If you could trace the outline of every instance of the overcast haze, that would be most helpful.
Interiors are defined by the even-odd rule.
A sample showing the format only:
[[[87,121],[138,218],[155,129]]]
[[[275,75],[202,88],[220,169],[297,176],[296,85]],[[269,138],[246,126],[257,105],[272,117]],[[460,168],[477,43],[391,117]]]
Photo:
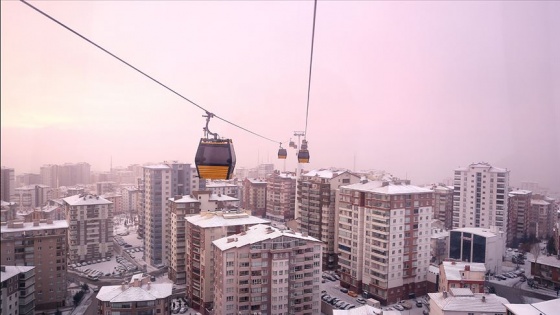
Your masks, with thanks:
[[[335,166],[356,169],[382,169],[420,184],[452,177],[452,169],[482,160],[511,170],[511,182],[533,181],[558,190],[560,183],[560,2],[472,2],[468,1],[428,2],[318,1],[315,46],[308,129],[311,162],[306,169]],[[313,7],[313,1],[177,1],[163,2],[131,1],[32,1],[34,5],[209,110],[248,129],[286,144],[295,130],[304,130]],[[96,171],[109,170],[111,155],[114,166],[170,160],[192,163],[204,123],[203,112],[18,1],[1,1],[1,165],[15,168],[17,173],[38,172],[41,164],[88,161]],[[262,162],[274,162],[279,170],[284,165],[275,158],[278,145],[214,119],[209,129],[234,140],[238,167],[253,167]],[[291,148],[285,169],[292,170],[296,167],[295,151]]]

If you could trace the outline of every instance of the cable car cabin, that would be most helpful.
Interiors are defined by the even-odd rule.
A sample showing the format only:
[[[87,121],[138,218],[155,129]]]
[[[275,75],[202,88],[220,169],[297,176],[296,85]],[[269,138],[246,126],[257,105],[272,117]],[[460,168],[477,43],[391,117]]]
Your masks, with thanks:
[[[297,156],[298,158],[298,162],[301,163],[309,163],[309,157],[310,159],[309,152],[307,149],[300,149]]]
[[[195,163],[199,177],[205,179],[231,179],[232,177],[236,162],[235,153],[231,139],[210,139],[202,138],[200,141],[195,158]]]
[[[280,148],[278,151],[278,159],[286,159],[287,157],[287,150],[283,148]]]

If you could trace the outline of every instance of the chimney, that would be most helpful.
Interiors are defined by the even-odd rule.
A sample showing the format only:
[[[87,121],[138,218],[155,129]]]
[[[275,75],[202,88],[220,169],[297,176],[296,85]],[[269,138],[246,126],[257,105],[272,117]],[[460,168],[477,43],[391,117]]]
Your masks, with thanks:
[[[126,282],[123,281],[121,285],[122,292],[123,291],[127,290],[126,289]]]
[[[465,265],[465,269],[463,270],[467,271],[470,271],[470,265]]]
[[[147,283],[147,290],[150,290],[151,286],[151,282],[149,280]]]
[[[443,297],[446,298],[448,297],[448,295],[447,291],[443,291]]]
[[[486,302],[486,297],[484,296],[482,296],[482,302]]]

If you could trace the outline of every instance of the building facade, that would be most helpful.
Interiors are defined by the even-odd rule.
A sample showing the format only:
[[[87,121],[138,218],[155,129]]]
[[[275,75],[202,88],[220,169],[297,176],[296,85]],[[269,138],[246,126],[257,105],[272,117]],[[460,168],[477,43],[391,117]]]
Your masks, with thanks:
[[[265,217],[273,221],[284,222],[295,219],[296,186],[296,177],[294,173],[284,173],[276,172],[267,177],[266,202],[266,212]]]
[[[475,163],[463,168],[455,169],[454,174],[453,217],[453,228],[472,227],[490,228],[492,226],[496,226],[505,233],[507,233],[508,211],[509,170],[501,168],[494,167],[487,163]]]
[[[15,170],[12,168],[1,167],[0,172],[0,200],[10,202],[11,197],[15,192]]]
[[[430,315],[455,315],[459,314],[472,315],[485,315],[489,314],[496,315],[506,315],[506,307],[503,305],[509,303],[507,299],[494,294],[478,293],[473,293],[469,288],[453,288],[448,291],[433,293],[429,293],[430,304],[429,305]]]
[[[166,229],[167,237],[169,242],[166,247],[169,265],[168,277],[176,284],[186,284],[186,236],[185,217],[199,214],[201,210],[199,200],[191,196],[176,196],[169,199],[167,205],[167,222],[166,226],[170,228]]]
[[[31,266],[6,266],[2,265],[0,268],[1,286],[0,314],[7,315],[33,315],[35,310],[35,267]]]
[[[337,229],[335,224],[336,212],[336,191],[340,186],[352,184],[359,182],[360,178],[356,175],[345,170],[334,170],[323,169],[319,170],[314,170],[301,175],[297,183],[297,195],[296,218],[298,225],[298,230],[322,241],[326,245],[323,249],[323,270],[332,270],[336,268],[338,264],[338,257],[335,251],[335,232]]]
[[[484,263],[489,271],[495,275],[501,272],[502,258],[504,256],[505,244],[504,233],[499,231],[480,228],[461,228],[450,231],[449,244],[449,258],[458,261],[473,263]]]
[[[431,189],[434,193],[434,208],[433,219],[436,219],[440,221],[444,224],[444,228],[448,230],[453,228],[453,187],[445,186],[440,184],[438,185],[432,185]]]
[[[537,222],[537,218],[535,217],[531,207],[532,192],[527,190],[515,190],[508,193],[508,230],[506,243],[508,247],[514,247],[516,248],[520,241],[532,235],[536,235]]]
[[[211,191],[214,194],[218,194],[227,195],[231,197],[239,199],[241,197],[239,187],[237,184],[237,179],[232,180],[215,180],[211,181],[209,179],[206,184],[205,190]]]
[[[81,263],[94,260],[109,258],[113,256],[113,203],[97,195],[85,194],[63,198],[68,224],[69,222],[69,253],[68,258],[70,263]]]
[[[410,185],[378,181],[364,182],[341,187],[337,199],[337,246],[338,260],[341,270],[340,285],[356,292],[365,292],[385,304],[394,303],[402,299],[427,294],[427,275],[430,262],[430,233],[433,209],[433,190]]]
[[[44,220],[32,222],[11,221],[1,225],[1,239],[0,246],[2,255],[0,259],[1,265],[30,266],[35,266],[35,286],[34,284],[36,310],[50,310],[65,306],[67,294],[67,241],[68,224],[65,220],[55,221]],[[31,292],[26,291],[27,296]]]
[[[251,211],[252,215],[260,217],[265,217],[266,210],[267,196],[267,182],[265,181],[252,178],[246,178],[243,182],[243,198],[242,207],[246,210]]]
[[[321,314],[320,284],[321,278],[322,243],[314,238],[288,230],[283,230],[260,224],[251,227],[241,233],[213,241],[214,255],[214,273],[216,277],[214,288],[214,314],[232,315],[243,314],[268,314],[273,315],[292,314],[296,315],[303,314]]]
[[[470,263],[451,261],[444,261],[439,266],[440,270],[439,275],[440,275],[439,292],[450,291],[451,288],[467,288],[476,293],[485,293],[484,285],[486,273],[486,268],[484,263]]]
[[[25,212],[42,206],[46,204],[48,200],[52,198],[51,189],[49,186],[43,185],[30,185],[26,186],[15,188],[15,192],[10,199],[17,204],[18,211]]]
[[[557,210],[555,206],[555,200],[546,196],[537,194],[533,194],[531,201],[531,206],[533,214],[537,219],[536,237],[542,239],[547,239],[552,236],[554,224],[557,220],[558,216]]]
[[[213,307],[214,295],[214,286],[216,279],[214,272],[214,264],[212,248],[212,241],[235,234],[239,234],[250,226],[258,224],[269,223],[268,220],[262,219],[241,211],[235,210],[225,210],[223,211],[205,211],[198,215],[186,217],[186,296],[191,306],[204,314],[208,314]]]

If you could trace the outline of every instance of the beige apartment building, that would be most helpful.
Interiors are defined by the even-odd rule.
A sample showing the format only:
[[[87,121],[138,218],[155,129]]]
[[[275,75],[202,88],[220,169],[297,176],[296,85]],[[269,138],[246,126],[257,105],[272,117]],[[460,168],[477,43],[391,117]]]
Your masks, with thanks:
[[[215,293],[213,314],[231,315],[244,314],[259,314],[282,315],[286,314],[301,315],[321,314],[320,282],[321,278],[322,244],[318,239],[286,229],[283,230],[266,225],[260,224],[248,228],[246,231],[213,241],[214,255]]]
[[[186,294],[188,300],[193,308],[204,314],[208,314],[212,308],[214,297],[214,285],[216,276],[214,272],[212,241],[244,231],[250,226],[258,224],[266,224],[271,223],[267,220],[258,218],[240,210],[233,210],[215,211],[205,211],[198,215],[186,217],[186,281],[187,285]]]
[[[267,181],[251,178],[246,178],[243,182],[243,197],[242,208],[251,212],[252,215],[260,217],[265,217],[266,209],[267,205]]]
[[[338,260],[341,270],[341,286],[357,292],[365,292],[385,304],[395,303],[400,300],[427,294],[427,276],[430,259],[431,226],[433,209],[433,190],[397,182],[369,181],[341,187],[337,199],[337,246]]]
[[[0,268],[1,287],[0,314],[5,315],[33,315],[35,310],[35,267],[31,266],[6,266],[2,265]]]
[[[69,224],[69,253],[68,258],[70,263],[79,263],[113,257],[113,203],[97,195],[85,194],[67,197],[63,199],[66,210],[67,220]]]
[[[296,218],[300,232],[305,232],[309,235],[320,240],[324,243],[323,254],[323,270],[332,270],[336,268],[338,264],[338,257],[335,252],[335,231],[338,229],[335,224],[336,210],[336,191],[340,186],[352,184],[359,182],[360,177],[345,170],[338,170],[323,169],[319,170],[314,170],[301,175],[297,184],[297,197]]]
[[[454,189],[453,186],[445,186],[441,184],[437,185],[433,185],[429,188],[434,192],[434,212],[432,218],[440,221],[444,224],[444,228],[448,230],[453,228],[453,193]]]
[[[30,266],[35,266],[35,296],[36,310],[52,310],[64,306],[67,295],[67,239],[68,223],[64,220],[56,221],[42,220],[33,222],[24,222],[18,221],[2,222],[0,230],[1,234],[0,249],[2,254],[0,259],[1,265]]]
[[[273,221],[284,222],[295,219],[296,184],[296,175],[293,173],[284,173],[276,172],[267,177],[267,186],[266,193],[267,197],[266,208],[266,213],[265,217]]]
[[[166,226],[170,227],[166,231],[169,242],[166,248],[168,256],[167,261],[169,262],[168,273],[168,278],[172,280],[175,284],[186,284],[186,240],[185,217],[199,214],[201,210],[200,205],[200,201],[192,196],[176,196],[169,199],[167,205],[167,222]]]

